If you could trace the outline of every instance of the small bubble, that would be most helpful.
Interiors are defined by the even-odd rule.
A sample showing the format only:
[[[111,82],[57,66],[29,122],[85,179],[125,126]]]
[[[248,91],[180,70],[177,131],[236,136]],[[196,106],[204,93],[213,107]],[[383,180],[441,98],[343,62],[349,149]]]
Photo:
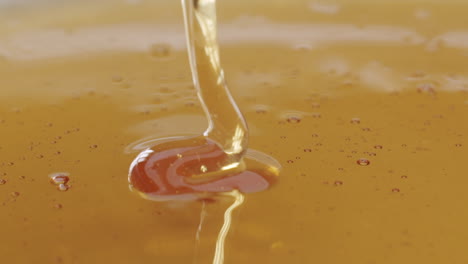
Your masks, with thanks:
[[[44,155],[40,154],[36,156],[37,159],[41,159],[44,158]]]
[[[7,183],[8,182],[4,179],[0,179],[0,185],[3,185]]]
[[[367,166],[371,163],[370,162],[369,160],[364,158],[361,158],[357,160],[357,164],[361,165],[362,166]]]
[[[95,149],[99,146],[95,144],[92,145],[88,148]]]
[[[420,93],[425,93],[434,94],[435,92],[435,85],[432,83],[422,83],[417,86],[417,91]]]
[[[18,192],[13,192],[9,194],[11,195],[9,196],[16,197],[17,197],[21,194]]]
[[[63,184],[67,184],[69,181],[69,173],[66,173],[61,172],[57,173],[54,173],[50,175],[49,176],[51,183],[55,184],[56,185]]]
[[[287,160],[287,163],[291,164],[295,162],[292,160]]]
[[[376,156],[376,153],[370,152],[367,154],[370,156]]]
[[[207,172],[208,169],[207,168],[205,165],[203,165],[200,167],[200,171],[204,173]]]
[[[303,152],[312,152],[312,149],[308,148],[303,150],[305,151]]]
[[[372,130],[369,128],[362,128],[362,131],[370,132]]]
[[[194,107],[195,105],[195,103],[193,102],[186,102],[184,105],[187,107]]]
[[[320,113],[312,113],[312,117],[315,118],[321,118],[322,117]]]
[[[406,175],[402,175],[401,178],[403,179],[407,179],[409,177]]]
[[[176,155],[179,159],[183,157],[183,155],[179,153]]]
[[[287,122],[290,123],[299,123],[301,122],[301,118],[296,116],[291,116],[287,118]]]
[[[352,118],[350,121],[351,124],[360,124],[361,122],[359,118]]]
[[[60,203],[56,204],[53,206],[55,209],[62,209],[63,208],[62,204],[58,204]]]
[[[314,108],[320,108],[320,104],[318,103],[311,103],[311,107]]]
[[[159,44],[155,44],[150,47],[150,55],[155,58],[164,58],[169,56],[171,52],[171,48],[168,44],[158,43]]]
[[[268,106],[264,105],[256,105],[254,108],[255,112],[258,114],[266,114],[268,112],[269,108]]]
[[[319,137],[319,135],[317,134],[312,134],[312,137]]]
[[[461,147],[463,145],[461,144],[455,144],[456,147]]]
[[[383,146],[381,145],[375,145],[374,148],[377,149],[383,149]]]
[[[335,181],[334,184],[335,186],[339,186],[343,185],[343,182],[341,181]]]
[[[301,157],[297,156],[294,158],[297,160],[301,159]]]
[[[392,191],[393,193],[397,193],[401,191],[400,190],[399,188],[393,188]]]
[[[426,75],[427,74],[423,71],[420,70],[418,71],[413,72],[410,76],[410,78],[415,79],[421,79],[425,77]]]
[[[67,191],[69,191],[67,190],[71,187],[69,185],[62,183],[58,185],[57,188],[59,191],[64,191],[62,192]]]
[[[119,83],[123,81],[123,77],[119,76],[113,76],[112,78],[112,82]]]
[[[13,166],[14,164],[14,162],[8,162],[7,165],[9,166]]]

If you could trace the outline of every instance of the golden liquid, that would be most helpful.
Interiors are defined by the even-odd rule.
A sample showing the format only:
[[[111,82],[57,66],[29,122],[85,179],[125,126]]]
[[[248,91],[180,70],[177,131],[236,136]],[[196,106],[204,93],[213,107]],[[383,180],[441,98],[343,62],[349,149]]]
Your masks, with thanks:
[[[468,104],[463,13],[468,6],[460,2],[376,1],[335,1],[336,5],[313,4],[303,1],[270,3],[277,8],[264,8],[263,4],[231,3],[219,2],[220,32],[223,65],[234,97],[243,111],[250,127],[250,146],[278,158],[284,169],[280,183],[270,190],[248,195],[240,209],[233,212],[232,226],[225,243],[225,263],[467,263],[465,248],[468,215],[465,211],[466,190],[467,124]],[[0,121],[0,178],[7,181],[0,186],[2,198],[0,255],[4,263],[191,263],[196,256],[198,263],[212,263],[214,245],[223,220],[223,214],[233,199],[205,204],[204,227],[199,233],[200,243],[195,244],[202,204],[196,203],[171,205],[143,200],[129,192],[126,177],[128,166],[138,151],[133,143],[147,137],[175,135],[182,127],[187,134],[202,134],[207,125],[192,85],[184,47],[182,16],[179,3],[148,3],[125,4],[104,1],[99,4],[85,4],[29,10],[13,9],[2,16],[0,50]],[[70,190],[62,192],[49,182],[49,174],[68,171]],[[361,157],[370,160],[367,166],[356,164]]]

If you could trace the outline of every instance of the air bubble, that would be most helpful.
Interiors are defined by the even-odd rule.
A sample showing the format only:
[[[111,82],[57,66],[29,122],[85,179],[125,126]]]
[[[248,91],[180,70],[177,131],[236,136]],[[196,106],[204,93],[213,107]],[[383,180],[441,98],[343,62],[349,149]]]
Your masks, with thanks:
[[[60,172],[58,173],[54,173],[50,175],[49,175],[51,183],[55,184],[56,185],[63,184],[67,184],[69,181],[69,173],[64,173]]]
[[[63,192],[68,190],[70,187],[69,185],[65,184],[59,184],[57,187],[57,188],[59,191],[63,191]]]
[[[95,144],[92,145],[88,148],[95,149],[99,146]]]
[[[417,90],[419,93],[423,93],[434,94],[435,92],[435,85],[431,83],[422,83],[417,86]]]
[[[311,103],[311,107],[314,108],[320,108],[320,104],[318,103]]]
[[[287,163],[291,164],[295,162],[292,160],[287,160]]]
[[[0,185],[3,185],[7,183],[8,182],[4,179],[0,179]]]
[[[394,193],[399,193],[400,191],[400,189],[398,188],[393,188],[392,191]]]
[[[9,196],[16,197],[17,197],[21,194],[18,192],[13,192],[9,194],[11,195]]]
[[[350,123],[355,124],[360,124],[361,122],[359,118],[352,118],[350,121]]]
[[[203,165],[200,167],[200,171],[204,173],[207,172],[208,169],[207,168],[205,165]]]
[[[56,209],[62,209],[63,208],[62,204],[55,204],[53,207]]]
[[[341,181],[335,181],[334,184],[335,186],[339,186],[343,185],[343,182]]]
[[[119,83],[123,81],[123,78],[120,76],[113,76],[112,78],[112,82]]]
[[[371,156],[375,156],[378,154],[371,152],[369,152],[368,155]]]
[[[303,152],[312,152],[312,149],[308,148],[303,150],[305,151]]]
[[[403,179],[407,179],[409,177],[406,175],[402,175],[401,178]]]
[[[155,44],[150,47],[150,55],[154,58],[164,58],[170,56],[171,51],[171,47],[167,44],[158,43],[160,44]]]
[[[456,147],[461,147],[463,145],[461,144],[455,144]]]
[[[357,160],[357,164],[363,166],[367,166],[371,163],[370,162],[369,160],[364,158],[361,158]]]
[[[299,123],[301,122],[301,118],[296,116],[291,116],[287,118],[287,122],[290,123]]]
[[[381,145],[375,145],[374,148],[377,149],[383,149],[383,146]]]

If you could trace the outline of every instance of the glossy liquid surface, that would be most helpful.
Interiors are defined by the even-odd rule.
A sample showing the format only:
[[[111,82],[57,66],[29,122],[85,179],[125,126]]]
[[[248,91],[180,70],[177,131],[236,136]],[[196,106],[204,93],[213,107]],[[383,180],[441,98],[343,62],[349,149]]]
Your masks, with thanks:
[[[468,115],[467,70],[464,17],[465,4],[456,2],[378,1],[295,2],[272,1],[276,8],[266,9],[261,4],[231,3],[219,3],[220,35],[223,63],[233,95],[249,121],[251,147],[276,157],[284,167],[280,184],[267,191],[248,195],[240,209],[233,211],[233,222],[225,246],[225,263],[466,263],[465,244],[467,235],[466,191]],[[187,59],[179,2],[158,4],[103,1],[100,5],[82,3],[69,9],[64,6],[28,12],[18,8],[2,15],[0,50],[0,134],[0,161],[1,229],[0,255],[5,263],[191,263],[196,255],[199,263],[212,263],[212,246],[217,239],[225,209],[232,204],[232,198],[205,204],[207,214],[201,216],[202,203],[170,205],[143,200],[127,190],[127,167],[141,149],[137,142],[146,137],[175,135],[184,126],[186,134],[199,135],[206,129],[206,122],[192,86]],[[50,174],[68,172],[68,191],[60,191],[50,180]],[[197,247],[196,238],[201,217],[205,223]]]
[[[142,197],[153,200],[204,199],[208,196],[214,196],[232,191],[249,192],[255,192],[265,190],[277,180],[281,165],[271,157],[257,151],[250,150],[247,156],[248,138],[248,131],[246,122],[231,95],[227,87],[220,61],[217,37],[216,0],[186,0],[182,2],[188,51],[193,81],[202,107],[208,120],[208,127],[203,134],[197,137],[177,137],[159,138],[150,141],[151,147],[140,153],[130,165],[129,182],[131,188],[139,193]]]

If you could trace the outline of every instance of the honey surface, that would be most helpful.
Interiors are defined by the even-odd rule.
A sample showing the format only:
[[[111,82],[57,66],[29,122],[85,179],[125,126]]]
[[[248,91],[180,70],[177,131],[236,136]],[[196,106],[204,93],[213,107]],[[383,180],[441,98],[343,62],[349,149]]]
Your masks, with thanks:
[[[221,59],[231,91],[249,124],[251,147],[271,155],[284,166],[277,184],[267,191],[246,195],[245,202],[233,213],[232,226],[226,242],[224,263],[467,263],[465,250],[468,237],[466,199],[468,140],[468,59],[468,30],[462,19],[468,5],[454,1],[437,2],[409,1],[336,1],[330,2],[272,1],[268,7],[261,1],[230,3],[221,0],[219,7]],[[6,263],[191,263],[196,256],[198,263],[209,263],[225,210],[233,201],[228,198],[206,205],[206,218],[198,241],[196,237],[202,206],[201,202],[161,203],[144,200],[129,191],[127,177],[129,167],[144,139],[180,135],[199,135],[207,126],[191,82],[179,3],[165,3],[104,1],[100,4],[53,4],[37,9],[25,7],[5,7],[0,28],[0,223],[0,257]],[[61,191],[49,181],[49,175],[58,172],[69,173],[68,191]]]

